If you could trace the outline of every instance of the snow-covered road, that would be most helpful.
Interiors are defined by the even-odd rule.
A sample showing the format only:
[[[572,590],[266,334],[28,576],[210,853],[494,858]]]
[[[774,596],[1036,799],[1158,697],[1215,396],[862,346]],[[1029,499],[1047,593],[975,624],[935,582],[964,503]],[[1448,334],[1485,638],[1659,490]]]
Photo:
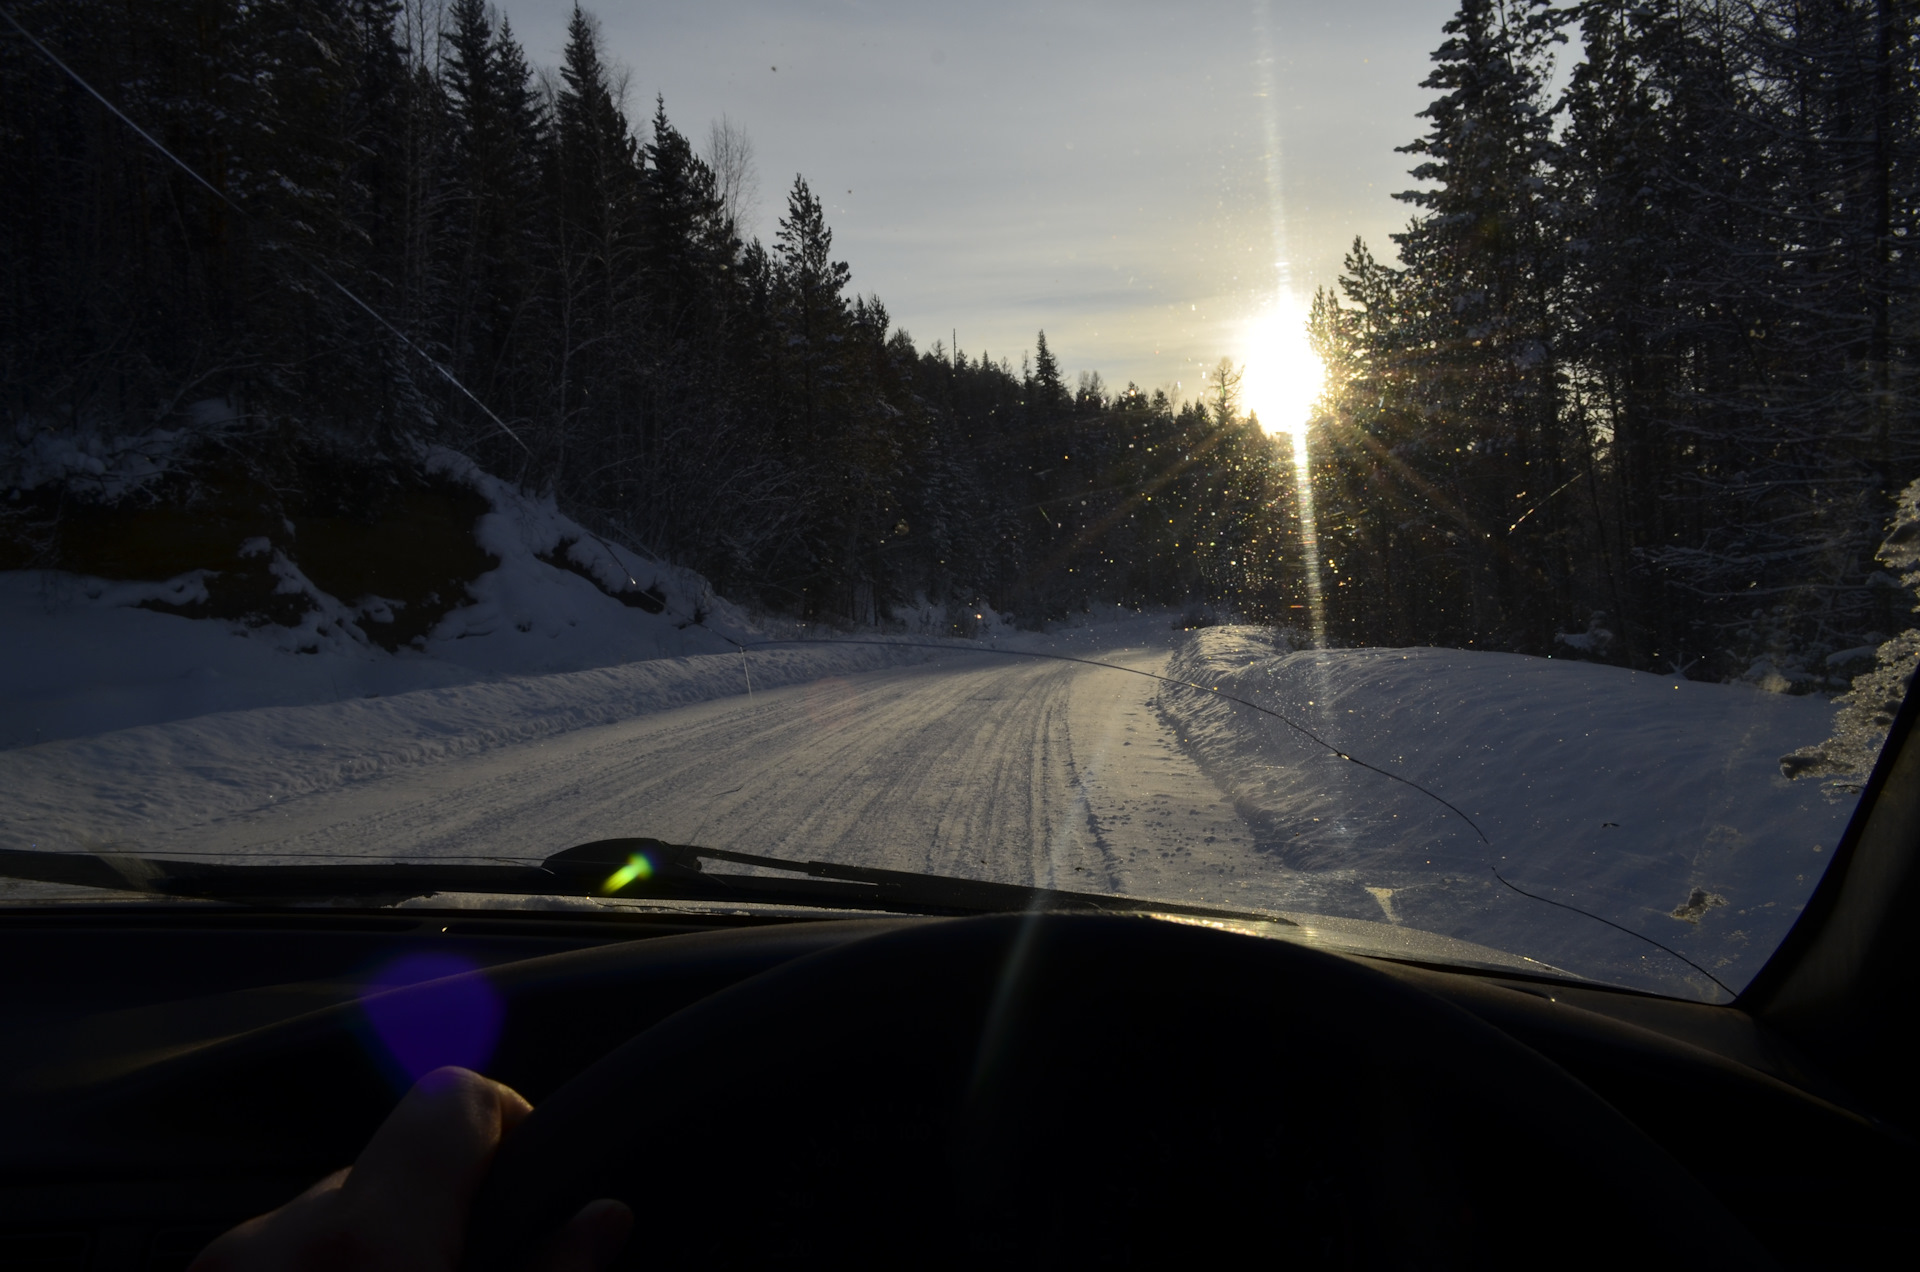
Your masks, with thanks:
[[[0,750],[0,846],[274,860],[536,859],[596,839],[635,835],[778,856],[1378,922],[1469,940],[1590,974],[1680,993],[1752,976],[1819,877],[1849,808],[1781,775],[1777,757],[1827,733],[1830,704],[1740,686],[1695,684],[1582,663],[1446,650],[1285,651],[1253,628],[1171,633],[1162,617],[1017,640],[1028,648],[1111,664],[1006,656],[981,646],[839,641],[477,680],[402,693],[218,712]],[[1365,768],[1241,703],[1137,674],[1167,672],[1304,720]]]
[[[833,860],[1049,885],[1185,896],[1205,877],[1224,879],[1245,868],[1252,840],[1237,815],[1167,734],[1150,705],[1154,681],[1082,664],[958,655],[931,665],[855,674],[673,710],[499,749],[455,764],[419,766],[172,832],[163,848],[228,853],[261,850],[331,858],[341,854],[538,856],[596,838],[629,834],[799,858]],[[1113,651],[1107,657],[1153,670],[1164,664],[1165,652]]]
[[[123,766],[144,790],[113,789],[111,753],[92,759],[97,800],[73,801],[73,762],[115,745],[115,734],[0,754],[21,779],[0,797],[7,846],[113,847],[163,855],[340,859],[347,856],[536,858],[596,838],[633,834],[757,852],[1169,898],[1228,899],[1274,867],[1256,861],[1246,824],[1173,738],[1153,703],[1161,686],[1145,677],[1081,663],[956,653],[919,665],[844,674],[481,747],[389,748],[375,761],[339,764],[341,780],[324,780],[315,768],[353,745],[352,722],[332,706],[278,710],[275,727],[236,754],[194,754],[194,734],[233,732],[235,715],[125,731],[146,758]],[[1168,633],[1152,644],[1086,644],[1074,653],[1155,672],[1167,664]],[[36,759],[69,761],[35,782],[27,779]],[[157,791],[156,782],[200,792]]]

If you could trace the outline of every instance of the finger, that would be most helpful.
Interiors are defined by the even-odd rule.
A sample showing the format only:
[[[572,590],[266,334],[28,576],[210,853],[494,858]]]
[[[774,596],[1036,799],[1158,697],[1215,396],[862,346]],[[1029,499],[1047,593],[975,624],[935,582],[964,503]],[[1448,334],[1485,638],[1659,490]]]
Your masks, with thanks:
[[[423,1077],[393,1111],[356,1162],[339,1191],[344,1219],[361,1238],[388,1245],[416,1267],[452,1266],[459,1256],[472,1197],[504,1134],[531,1110],[526,1101],[510,1089],[463,1068],[442,1068]]]
[[[190,1266],[189,1272],[236,1272],[256,1268],[291,1269],[299,1264],[301,1251],[326,1221],[326,1216],[351,1168],[344,1168],[322,1178],[297,1197],[281,1207],[236,1226],[205,1248]]]
[[[616,1200],[604,1199],[589,1203],[547,1241],[531,1266],[531,1272],[601,1272],[610,1266],[629,1236],[634,1220],[631,1208]]]
[[[290,1206],[309,1201],[327,1194],[339,1191],[352,1171],[352,1167],[343,1167],[320,1179],[288,1204]]]

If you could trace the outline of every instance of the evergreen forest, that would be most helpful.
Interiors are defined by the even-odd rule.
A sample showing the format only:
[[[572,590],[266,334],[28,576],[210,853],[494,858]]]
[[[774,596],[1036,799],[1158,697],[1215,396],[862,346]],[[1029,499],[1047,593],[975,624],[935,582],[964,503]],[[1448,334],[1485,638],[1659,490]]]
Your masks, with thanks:
[[[1040,332],[1022,361],[914,341],[853,278],[805,176],[793,180],[771,244],[746,235],[726,134],[689,138],[660,101],[630,102],[586,12],[575,10],[561,65],[543,74],[485,0],[6,0],[5,10],[46,47],[0,28],[0,568],[81,568],[90,509],[133,502],[192,513],[243,488],[365,508],[437,445],[460,450],[602,533],[700,571],[731,599],[818,622],[883,625],[928,602],[962,618],[981,604],[1035,625],[1099,605],[1197,605],[1307,632],[1344,644],[1436,644],[1585,657],[1710,679],[1770,668],[1797,685],[1828,684],[1829,659],[1911,625],[1912,597],[1874,562],[1899,490],[1920,475],[1915,396],[1916,47],[1911,0],[1466,0],[1438,37],[1421,135],[1409,140],[1409,220],[1388,251],[1356,240],[1338,284],[1315,297],[1309,334],[1330,371],[1302,468],[1243,411],[1228,364],[1198,401],[1064,372]],[[50,61],[50,52],[96,89],[125,121]]]
[[[1583,652],[1635,667],[1710,679],[1747,675],[1813,687],[1847,655],[1912,625],[1912,597],[1875,562],[1900,490],[1920,473],[1914,386],[1918,105],[1912,5],[1904,0],[1599,0],[1562,8],[1534,0],[1465,0],[1434,54],[1426,133],[1410,142],[1412,220],[1395,239],[1396,265],[1356,241],[1337,288],[1317,295],[1311,328],[1333,382],[1313,434],[1319,541],[1334,637],[1366,643],[1470,645],[1538,653]]]

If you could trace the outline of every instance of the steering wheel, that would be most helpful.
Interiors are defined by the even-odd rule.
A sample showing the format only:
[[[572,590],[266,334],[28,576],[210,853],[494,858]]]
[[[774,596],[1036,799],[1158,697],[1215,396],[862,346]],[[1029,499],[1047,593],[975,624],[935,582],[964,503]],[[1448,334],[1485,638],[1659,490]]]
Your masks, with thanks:
[[[519,1270],[543,1235],[592,1197],[621,1197],[637,1215],[623,1267],[708,1267],[887,1262],[945,1266],[1165,1263],[1255,1253],[1320,1267],[1469,1267],[1495,1264],[1769,1266],[1769,1257],[1709,1193],[1634,1126],[1559,1067],[1469,1013],[1355,960],[1280,941],[1137,917],[1029,915],[934,921],[805,956],[715,994],[643,1032],[548,1097],[504,1145],[474,1207],[468,1272]]]

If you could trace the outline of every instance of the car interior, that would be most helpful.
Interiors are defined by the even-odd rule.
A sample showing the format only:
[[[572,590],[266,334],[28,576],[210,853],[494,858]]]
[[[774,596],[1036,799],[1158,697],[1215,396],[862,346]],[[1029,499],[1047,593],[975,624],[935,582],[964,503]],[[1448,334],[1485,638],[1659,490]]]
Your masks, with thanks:
[[[1777,75],[1779,101],[1845,71],[1856,88],[1832,87],[1831,136],[1817,111],[1798,145],[1832,169],[1824,194],[1800,192],[1799,168],[1774,155],[1777,200],[1727,268],[1671,287],[1679,299],[1660,297],[1683,257],[1711,230],[1719,209],[1739,207],[1760,178],[1673,177],[1665,197],[1684,203],[1697,193],[1687,182],[1725,181],[1662,251],[1626,262],[1634,268],[1598,269],[1620,247],[1660,234],[1638,166],[1594,158],[1591,172],[1566,160],[1559,197],[1589,180],[1597,191],[1591,243],[1541,210],[1543,152],[1567,134],[1636,155],[1637,97],[1616,129],[1602,115],[1613,90],[1602,74],[1643,75],[1633,91],[1673,91],[1660,77],[1686,56],[1716,57],[1719,13],[1665,52],[1649,44],[1647,68],[1595,54],[1566,99],[1596,116],[1554,123],[1564,106],[1541,109],[1555,80],[1550,46],[1567,41],[1568,18],[1600,7],[1511,6],[1511,31],[1484,20],[1486,6],[1464,5],[1422,86],[1448,91],[1423,111],[1433,129],[1392,153],[1423,156],[1411,175],[1431,188],[1392,196],[1423,211],[1394,239],[1406,249],[1404,270],[1378,265],[1357,233],[1340,277],[1348,308],[1332,290],[1317,292],[1309,313],[1276,306],[1262,323],[1286,322],[1311,376],[1273,355],[1275,380],[1291,375],[1299,418],[1263,432],[1258,411],[1241,400],[1242,370],[1224,357],[1213,370],[1183,370],[1187,383],[1207,386],[1190,404],[1169,399],[1163,390],[1151,404],[1133,382],[1109,396],[1098,373],[1083,372],[1075,392],[1038,329],[1032,368],[1023,352],[1018,378],[1004,349],[993,364],[962,319],[923,355],[875,296],[843,295],[850,267],[833,256],[826,214],[844,212],[824,181],[825,207],[804,178],[797,177],[772,255],[755,238],[749,251],[739,215],[739,183],[725,197],[705,163],[668,121],[664,90],[644,147],[623,115],[627,73],[598,61],[600,26],[572,7],[566,69],[537,80],[504,21],[469,2],[450,21],[445,67],[430,73],[402,59],[391,30],[377,44],[392,66],[371,55],[348,100],[408,104],[420,119],[441,119],[445,150],[464,159],[460,217],[435,211],[432,251],[459,263],[459,283],[436,286],[464,306],[444,323],[449,360],[500,404],[498,413],[428,351],[442,349],[424,325],[418,342],[401,327],[414,322],[394,301],[392,319],[340,279],[388,304],[372,286],[392,261],[428,260],[412,221],[387,237],[364,232],[389,203],[421,203],[432,149],[397,124],[362,156],[330,134],[343,127],[320,90],[299,87],[328,66],[347,61],[295,5],[269,49],[272,70],[252,67],[269,53],[222,63],[210,36],[183,19],[170,37],[184,69],[117,63],[125,49],[112,48],[114,76],[102,92],[31,32],[47,16],[48,41],[66,48],[55,5],[38,6],[25,22],[2,8],[21,64],[46,79],[11,74],[10,85],[73,81],[66,105],[11,88],[21,106],[9,102],[4,131],[26,137],[16,119],[42,121],[48,141],[8,152],[38,155],[41,189],[22,176],[14,217],[44,239],[20,233],[10,244],[72,240],[76,248],[53,293],[86,290],[72,279],[106,279],[96,290],[119,291],[130,261],[164,257],[171,231],[151,231],[171,214],[183,228],[177,273],[156,267],[143,287],[126,286],[126,328],[157,346],[195,346],[184,384],[164,409],[151,413],[157,458],[127,469],[157,482],[175,433],[155,430],[198,409],[206,438],[241,437],[242,402],[256,372],[262,387],[279,377],[315,397],[314,456],[339,416],[366,431],[328,464],[286,461],[269,439],[248,442],[273,463],[221,469],[208,459],[205,480],[240,511],[220,522],[184,495],[179,508],[123,519],[103,492],[97,510],[82,517],[76,491],[106,491],[122,478],[76,442],[40,469],[25,441],[9,498],[26,511],[8,512],[17,524],[50,528],[0,563],[6,573],[65,573],[72,596],[59,603],[108,631],[119,619],[188,618],[245,626],[261,660],[285,657],[300,672],[259,702],[291,702],[309,669],[315,687],[340,648],[372,667],[479,637],[531,660],[537,618],[541,640],[556,642],[576,620],[541,597],[568,597],[611,634],[575,663],[510,662],[488,654],[351,698],[330,684],[326,703],[359,702],[537,674],[598,673],[617,660],[639,661],[641,631],[653,660],[726,659],[728,683],[737,667],[750,703],[757,675],[748,648],[808,644],[844,611],[851,630],[879,632],[888,597],[914,600],[923,635],[971,641],[988,652],[1105,667],[1211,695],[1224,714],[1236,706],[1263,711],[1325,752],[1315,762],[1340,760],[1430,797],[1492,847],[1492,839],[1438,792],[1404,775],[1421,771],[1398,754],[1364,761],[1277,711],[1200,683],[1088,657],[979,645],[982,632],[1012,631],[1014,606],[1039,632],[1053,607],[1068,614],[1032,578],[1053,571],[1057,597],[1109,604],[1096,584],[1061,579],[1094,564],[1110,566],[1107,543],[1135,544],[1149,584],[1165,557],[1230,599],[1234,589],[1264,588],[1271,620],[1259,660],[1330,648],[1328,596],[1358,649],[1434,648],[1504,657],[1488,632],[1523,631],[1519,621],[1446,617],[1445,607],[1509,594],[1534,633],[1513,654],[1590,659],[1657,674],[1662,697],[1682,689],[1689,670],[1711,655],[1704,679],[1744,683],[1786,697],[1837,691],[1854,681],[1840,672],[1882,658],[1881,672],[1913,665],[1903,580],[1867,565],[1846,567],[1853,613],[1814,657],[1774,667],[1767,624],[1789,611],[1764,611],[1743,599],[1820,587],[1748,568],[1769,553],[1866,560],[1891,487],[1914,462],[1891,407],[1910,364],[1909,265],[1901,263],[1895,201],[1910,199],[1900,146],[1917,135],[1910,111],[1911,84],[1896,85],[1895,38],[1909,42],[1900,5],[1874,5],[1872,24],[1854,23],[1861,51],[1804,67],[1790,59],[1816,46],[1780,44],[1773,15],[1747,29],[1757,44],[1750,76]],[[887,824],[871,823],[880,850],[863,857],[829,841],[816,850],[839,863],[761,856],[743,836],[708,848],[641,839],[593,840],[543,858],[525,835],[508,852],[528,852],[523,865],[436,865],[482,858],[494,845],[455,842],[459,828],[444,831],[440,850],[355,839],[323,865],[286,864],[307,859],[306,849],[287,844],[233,861],[132,856],[111,833],[54,836],[28,816],[14,818],[12,847],[0,848],[0,1090],[6,1098],[5,1134],[0,1134],[0,1272],[161,1272],[194,1266],[196,1259],[234,1225],[287,1203],[319,1179],[350,1164],[412,1085],[450,1063],[484,1073],[522,1093],[535,1107],[502,1143],[472,1209],[462,1265],[471,1272],[518,1272],[533,1265],[544,1240],[587,1203],[600,1197],[622,1200],[636,1218],[616,1265],[625,1269],[864,1266],[1159,1267],[1253,1261],[1311,1268],[1880,1268],[1920,1261],[1920,695],[1908,691],[1828,867],[1760,972],[1713,1001],[1690,1001],[1564,971],[1512,951],[1398,926],[1386,887],[1362,889],[1375,895],[1388,922],[1215,907],[922,874],[845,861],[889,862],[894,845],[918,846]],[[1624,623],[1583,604],[1573,627],[1559,630],[1575,614],[1561,596],[1511,567],[1530,553],[1540,561],[1572,556],[1583,543],[1592,579],[1616,576],[1711,598],[1690,604],[1693,625],[1638,620],[1650,648],[1607,655]],[[1713,327],[1699,344],[1654,348],[1676,386],[1688,372],[1712,390],[1660,398],[1665,381],[1648,373],[1646,420],[1715,418],[1744,394],[1722,431],[1688,433],[1672,425],[1672,440],[1644,422],[1638,397],[1588,415],[1587,398],[1557,396],[1570,383],[1584,391],[1614,374],[1640,376],[1642,356],[1612,328],[1585,330],[1588,308],[1613,322],[1614,310],[1628,315],[1613,325]],[[154,126],[169,138],[224,126],[252,97],[210,92],[192,111],[169,116],[162,106],[142,102],[185,92],[161,73],[263,83],[281,74],[285,86],[258,91],[286,110],[245,119],[249,147],[201,170],[199,152],[182,146],[183,159],[134,117],[151,105],[168,126]],[[657,561],[661,583],[629,572],[628,561],[593,525],[616,537],[622,522],[577,521],[563,507],[625,509],[628,529],[651,525],[682,534],[665,508],[689,524],[718,526],[712,555],[669,570],[666,538]],[[131,647],[132,636],[98,653],[48,618],[54,586],[16,593],[86,680],[87,728],[74,725],[55,741],[89,737],[109,718],[132,728],[118,683],[95,673]],[[739,596],[791,594],[794,637],[740,640],[707,625],[720,584],[689,570],[719,563],[742,580]],[[967,423],[953,406],[938,429],[916,407],[912,427],[881,392],[881,371],[859,380],[852,349],[890,377],[897,361],[907,403],[914,368],[968,394],[980,389],[981,419],[1021,448],[999,451],[985,424]],[[1696,142],[1690,122],[1660,125],[1673,130],[1663,162],[1690,174],[1696,159],[1719,148],[1719,163],[1799,114],[1740,114],[1710,101],[1705,86],[1680,104],[1739,126]],[[1015,559],[1004,527],[1026,528],[1020,569],[1004,566],[1014,586],[951,590],[937,622],[929,591],[898,561],[921,561],[925,579],[958,578],[948,529],[978,523],[979,578]],[[446,439],[493,448],[486,471],[438,441],[410,460],[412,476],[379,475],[415,413],[432,416],[435,401],[417,389],[430,368],[451,392]],[[1724,350],[1772,337],[1785,354],[1751,354],[1755,365],[1794,379],[1794,349],[1815,351],[1838,369],[1784,389],[1757,373],[1763,392],[1718,374]],[[1275,210],[1254,242],[1279,256],[1286,247],[1276,100],[1262,109],[1268,141],[1260,169],[1242,162],[1237,179],[1273,198]],[[231,348],[200,352],[189,323],[155,300],[206,274],[210,312],[233,329]],[[197,715],[229,701],[200,661],[154,678],[154,718],[191,697]],[[347,176],[297,180],[279,171],[246,170],[246,156],[270,148],[259,137],[294,137],[282,144],[290,155],[302,143],[316,152],[310,167],[288,164],[287,173],[370,172],[363,205],[341,195]],[[1713,556],[1671,526],[1699,522],[1702,543],[1718,524],[1763,515],[1775,518],[1768,530]],[[1712,970],[1623,925],[1543,896],[1534,897],[1625,934],[1652,968],[1675,958],[1719,986]],[[365,509],[336,493],[261,503],[273,473],[304,473],[314,492],[363,481]],[[621,825],[660,826],[610,759],[603,784]],[[1747,653],[1676,649],[1671,632],[1706,630],[1700,613],[1735,631]],[[1474,764],[1498,770],[1511,753],[1546,738],[1547,725],[1516,722],[1510,735],[1474,751]],[[125,177],[127,190],[113,193],[110,176],[158,171],[205,203],[210,216],[163,209],[158,179]],[[139,348],[115,323],[100,322],[100,348],[68,361],[132,366]],[[732,692],[662,677],[651,698],[632,691],[647,712]],[[1128,135],[1122,165],[1135,185],[1166,184],[1150,142]],[[184,857],[222,857],[202,834],[221,810],[173,826],[171,844]],[[852,713],[852,694],[795,710],[796,752],[826,747],[801,719]],[[113,221],[101,208],[116,200],[137,234],[124,255],[84,247]],[[519,706],[532,721],[487,726],[531,747],[556,734],[544,731],[560,707]],[[1824,751],[1763,760],[1754,779],[1757,789],[1828,762]],[[1735,283],[1778,296],[1755,312],[1778,314],[1777,326],[1727,317]],[[1837,525],[1849,515],[1861,542],[1845,550],[1840,537],[1785,544],[1799,520]],[[1551,345],[1544,314],[1569,323],[1589,343],[1584,363]],[[114,159],[94,185],[59,186],[92,146]],[[744,546],[752,537],[732,523],[776,496],[791,502],[790,512],[766,513],[753,557]],[[52,364],[54,347],[9,336],[7,365]],[[1311,403],[1339,399],[1345,450],[1314,444],[1329,430]],[[1583,283],[1574,300],[1551,296],[1541,261],[1554,260]],[[149,792],[116,768],[127,821],[141,825]],[[468,592],[484,574],[525,587],[512,606]],[[391,367],[367,352],[352,374],[323,359],[392,339]],[[1232,610],[1190,609],[1168,631],[1233,625]],[[454,633],[440,621],[468,596],[493,616]],[[418,569],[384,574],[367,564],[396,545],[413,548]],[[553,456],[547,481],[533,446],[503,418],[524,414],[551,424],[525,430]],[[220,752],[234,767],[268,772],[237,731]],[[1890,545],[1916,531],[1920,481],[1910,485]],[[1311,781],[1310,769],[1266,766],[1259,781],[1295,789]],[[186,772],[163,739],[146,745],[153,774]],[[547,345],[518,333],[544,303],[556,315]],[[742,367],[761,367],[763,399],[710,392],[744,382]],[[1564,456],[1542,443],[1538,468],[1526,454],[1527,428],[1543,439],[1580,438]],[[1169,293],[1150,305],[1200,324],[1200,304]],[[1131,591],[1114,591],[1113,610],[1165,625]],[[550,243],[524,229],[534,207],[558,207]],[[799,83],[798,69],[779,48],[765,60],[765,77]],[[1697,909],[1729,902],[1699,889],[1668,918],[1697,920]],[[1484,119],[1512,117],[1512,139],[1474,142]],[[1595,476],[1596,439],[1616,439],[1613,477]],[[1808,503],[1762,502],[1752,492],[1805,485]],[[1448,503],[1421,471],[1447,475],[1473,517]],[[741,155],[743,137],[716,123],[712,153]],[[1425,367],[1439,389],[1425,398],[1407,389],[1407,367]],[[1242,250],[1195,218],[1191,235],[1220,241],[1201,244],[1209,253]],[[1201,728],[1167,718],[1154,731],[1185,745]],[[521,382],[545,378],[549,358],[565,375],[511,404]],[[281,72],[281,50],[311,46],[311,66]],[[1493,161],[1475,155],[1506,153],[1511,191],[1485,175]],[[827,663],[785,685],[845,683]],[[1026,187],[981,183],[994,202],[1018,203]],[[981,734],[969,706],[951,709],[954,733]],[[827,579],[829,549],[866,562]],[[28,440],[31,411],[9,405],[9,428]],[[1713,475],[1715,502],[1686,483],[1703,482],[1709,459],[1728,471]],[[1839,459],[1793,467],[1780,458],[1799,449]],[[547,848],[573,836],[536,813]],[[712,396],[714,414],[675,414],[683,401]],[[1843,99],[1853,91],[1880,113],[1870,131],[1853,116],[1872,113]],[[1853,414],[1837,413],[1828,384],[1848,386]],[[305,243],[338,240],[350,269]],[[287,803],[251,809],[263,826],[286,814]],[[1830,330],[1806,315],[1853,306]],[[1114,294],[1135,284],[1132,267],[1111,269]],[[983,459],[974,469],[949,459],[967,442]],[[1707,564],[1684,576],[1671,563],[1690,551]],[[1565,529],[1593,508],[1590,542]],[[156,547],[155,526],[178,527],[174,549]],[[271,423],[273,399],[265,386],[251,408]],[[45,676],[32,657],[8,650],[26,676]],[[1439,598],[1452,580],[1472,583],[1465,600]],[[257,356],[248,340],[269,322],[278,325]],[[1630,16],[1650,29],[1668,19],[1649,7]],[[578,246],[604,220],[599,257]],[[1009,276],[1047,272],[1010,254]],[[819,509],[860,507],[860,521],[848,514],[844,527]],[[1491,67],[1505,68],[1490,89],[1467,81]],[[1183,851],[1172,840],[1152,842],[1141,857]],[[421,789],[450,781],[438,772],[409,775]],[[132,49],[148,27],[134,20],[120,43]],[[1217,200],[1201,185],[1186,196],[1200,210]],[[399,6],[364,6],[392,28]],[[1892,618],[1904,625],[1892,641],[1871,627]],[[847,765],[855,777],[892,739]],[[129,420],[139,388],[116,388]],[[783,828],[764,842],[791,844],[807,837]],[[288,554],[298,534],[312,578]],[[1770,273],[1748,263],[1771,253],[1784,262]],[[687,351],[705,340],[722,352],[690,360]],[[40,732],[20,731],[8,746],[39,745]],[[1145,769],[1114,766],[1114,789]],[[1368,535],[1341,522],[1377,513]],[[1437,562],[1465,562],[1456,573],[1425,576]],[[571,774],[539,809],[561,807]],[[218,541],[218,555],[168,556]],[[1274,59],[1262,53],[1260,82],[1271,87]],[[1002,595],[1010,604],[978,607],[968,597]],[[1274,260],[1279,285],[1292,286],[1287,260]],[[571,729],[600,728],[584,706]],[[53,308],[16,304],[9,314],[49,314]],[[1852,794],[1859,770],[1827,789]],[[707,797],[679,791],[704,819]],[[479,767],[463,779],[474,792],[488,780]],[[1344,72],[1368,95],[1371,72]],[[1081,448],[1080,436],[1097,437],[1110,454]],[[1113,738],[1129,732],[1109,702]],[[945,48],[927,51],[928,67],[946,65]],[[1622,16],[1617,39],[1643,38]],[[605,315],[602,328],[575,318],[591,310]],[[107,580],[132,580],[112,602]],[[287,723],[302,745],[327,746]],[[1641,535],[1613,543],[1610,525]],[[1469,112],[1462,83],[1483,95]],[[1319,823],[1298,804],[1285,817]],[[1332,388],[1324,361],[1347,377]],[[894,578],[892,593],[876,590],[875,577]],[[1627,777],[1629,803],[1647,795]],[[934,76],[890,66],[889,76]],[[1315,690],[1324,716],[1332,690]],[[713,638],[689,646],[689,628]],[[1618,509],[1603,512],[1601,501],[1617,494]],[[113,100],[127,90],[132,116]],[[855,180],[837,180],[851,202]],[[66,225],[98,214],[101,225]],[[1587,596],[1563,581],[1564,597]]]
[[[141,899],[140,870],[119,862],[117,892],[4,912],[5,1078],[13,1110],[0,1164],[0,1265],[17,1269],[183,1269],[212,1237],[349,1162],[407,1087],[413,1055],[379,1027],[398,1018],[455,1047],[475,992],[498,1013],[482,1068],[532,1099],[537,1112],[506,1141],[476,1208],[467,1266],[509,1269],[584,1199],[620,1196],[639,1217],[622,1266],[799,1266],[881,1260],[937,1265],[1137,1265],[1254,1254],[1317,1266],[1887,1266],[1915,1244],[1914,869],[1920,769],[1910,696],[1829,872],[1765,971],[1730,1004],[1691,1003],[1503,965],[1356,953],[1297,925],[1234,922],[1223,913],[1036,892],[1019,908],[981,884],[908,896],[871,883],[775,904],[762,872],[710,877],[712,902],[660,875],[610,880],[642,904],[561,911],[461,906],[433,894],[399,907],[377,889],[357,902],[261,904],[204,881]],[[431,979],[386,987],[375,971],[428,955]],[[572,854],[583,878],[622,858],[604,850]]]

